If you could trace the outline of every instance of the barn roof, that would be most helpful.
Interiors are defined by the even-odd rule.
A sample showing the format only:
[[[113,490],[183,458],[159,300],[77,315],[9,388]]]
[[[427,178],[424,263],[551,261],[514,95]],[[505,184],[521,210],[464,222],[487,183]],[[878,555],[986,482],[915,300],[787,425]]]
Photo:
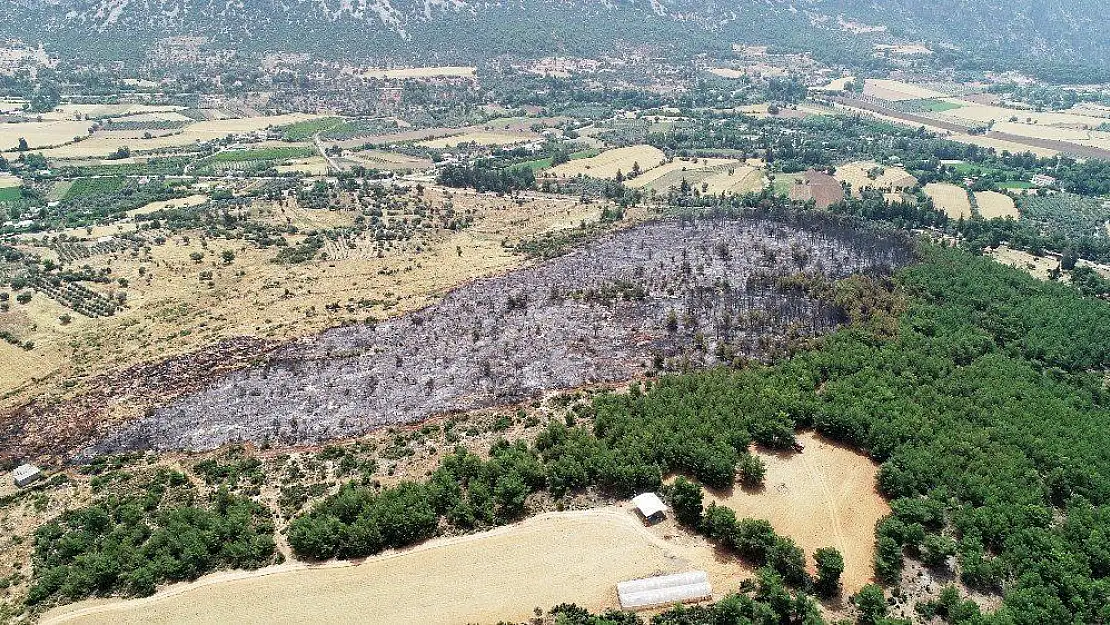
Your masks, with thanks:
[[[637,508],[640,514],[646,518],[651,517],[657,514],[666,512],[668,509],[656,493],[642,493],[631,500]]]

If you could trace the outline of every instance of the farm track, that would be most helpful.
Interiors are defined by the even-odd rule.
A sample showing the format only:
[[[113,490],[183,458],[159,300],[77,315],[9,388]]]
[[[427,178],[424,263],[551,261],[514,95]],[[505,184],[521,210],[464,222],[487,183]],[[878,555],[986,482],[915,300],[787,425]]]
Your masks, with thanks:
[[[85,450],[80,457],[135,449],[204,450],[231,443],[299,445],[355,436],[385,425],[416,422],[440,414],[514,404],[549,390],[628,380],[641,375],[661,359],[688,359],[692,365],[710,365],[737,357],[768,359],[793,341],[828,331],[841,321],[841,312],[798,291],[779,288],[776,279],[803,271],[820,272],[837,279],[855,272],[886,272],[909,261],[910,251],[902,237],[860,231],[830,218],[806,215],[791,222],[765,218],[707,220],[689,224],[670,219],[623,230],[548,263],[460,286],[431,307],[374,325],[356,325],[333,329],[274,351],[262,365],[220,376],[142,417],[120,425],[114,432]]]

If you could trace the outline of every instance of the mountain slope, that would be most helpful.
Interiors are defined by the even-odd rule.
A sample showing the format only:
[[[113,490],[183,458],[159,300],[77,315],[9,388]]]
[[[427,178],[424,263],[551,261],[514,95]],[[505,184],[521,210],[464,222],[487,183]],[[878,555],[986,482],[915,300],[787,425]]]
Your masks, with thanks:
[[[5,0],[0,9],[0,36],[42,41],[55,49],[125,58],[141,54],[156,40],[173,35],[201,35],[218,45],[248,52],[284,50],[324,53],[339,57],[390,56],[458,60],[502,54],[588,53],[641,45],[668,50],[704,51],[723,50],[738,41],[810,50],[828,56],[865,57],[873,41],[896,38],[925,41],[979,58],[1046,59],[1104,67],[1110,65],[1110,39],[1104,35],[1110,24],[1101,0],[651,0],[505,0],[492,2],[471,0]]]

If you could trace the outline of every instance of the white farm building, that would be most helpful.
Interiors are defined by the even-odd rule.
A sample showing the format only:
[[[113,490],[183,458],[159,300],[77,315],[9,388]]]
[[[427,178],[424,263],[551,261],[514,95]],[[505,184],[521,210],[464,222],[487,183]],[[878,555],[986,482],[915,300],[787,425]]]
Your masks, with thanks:
[[[22,488],[42,478],[43,476],[42,471],[36,466],[29,464],[24,464],[17,467],[12,474],[15,485]]]
[[[638,495],[632,499],[632,503],[646,522],[651,523],[661,521],[664,517],[668,509],[658,495],[649,492]]]
[[[694,571],[685,573],[632,580],[618,583],[617,588],[621,608],[625,610],[638,610],[671,605],[677,603],[690,603],[712,599],[712,591],[706,571]]]

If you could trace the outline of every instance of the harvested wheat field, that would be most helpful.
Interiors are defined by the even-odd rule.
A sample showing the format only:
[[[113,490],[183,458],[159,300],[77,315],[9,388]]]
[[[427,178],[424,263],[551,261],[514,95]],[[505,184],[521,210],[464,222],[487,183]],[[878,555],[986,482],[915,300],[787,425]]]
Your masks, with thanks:
[[[1019,213],[1012,198],[1002,193],[991,191],[975,192],[975,198],[979,213],[982,217],[987,219],[1011,217],[1015,219],[1019,218]]]
[[[803,433],[796,438],[806,447],[802,453],[780,454],[758,453],[766,465],[765,488],[758,492],[748,492],[738,488],[729,493],[708,492],[708,499],[729,507],[740,517],[766,519],[777,531],[794,539],[805,551],[812,571],[812,554],[818,548],[831,546],[840,550],[846,562],[842,580],[846,594],[855,592],[871,581],[873,574],[875,524],[891,510],[876,489],[877,465],[866,457],[812,433]]]
[[[22,181],[19,177],[4,173],[0,173],[0,189],[5,188],[18,187],[22,185]]]
[[[110,154],[121,147],[127,147],[135,153],[188,146],[201,142],[224,138],[229,135],[253,133],[274,126],[281,126],[314,119],[321,116],[296,113],[292,114],[202,121],[191,124],[173,134],[148,138],[123,138],[97,134],[82,141],[41,151],[48,158],[85,158],[102,157]],[[4,135],[0,134],[0,148],[5,147]],[[88,124],[85,122],[56,122],[60,124]],[[4,128],[0,125],[0,133],[5,132]],[[72,141],[72,134],[67,141]]]
[[[123,625],[129,623],[148,625],[228,622],[242,625],[315,622],[396,625],[461,625],[475,622],[526,621],[537,606],[546,609],[561,602],[573,602],[596,611],[617,607],[615,583],[628,579],[700,569],[708,570],[719,596],[749,575],[734,559],[719,559],[710,544],[690,536],[661,537],[662,528],[646,529],[628,508],[604,508],[599,510],[545,514],[514,525],[474,535],[434,540],[412,549],[370,558],[358,564],[339,563],[310,567],[300,564],[284,565],[258,571],[215,574],[191,584],[176,585],[152,597],[133,601],[85,602],[51,611],[40,621],[45,625],[68,623]]]
[[[869,188],[892,191],[899,191],[915,187],[919,183],[909,172],[900,167],[890,167],[881,165],[873,161],[858,161],[837,167],[833,177],[839,182],[848,182],[852,193],[858,197],[860,190]]]
[[[702,181],[708,193],[718,194],[722,193],[729,194],[742,194],[760,191],[764,186],[765,178],[764,171],[758,168],[745,165],[731,170],[714,174]]]
[[[964,188],[955,185],[944,183],[930,183],[924,187],[924,191],[933,201],[936,207],[940,209],[952,219],[971,218],[971,207],[967,192]]]
[[[661,188],[655,183],[673,173],[687,171],[691,172],[727,166],[737,166],[740,162],[730,159],[710,158],[708,159],[676,159],[671,162],[660,165],[649,170],[637,177],[627,181],[625,185],[635,188]]]
[[[594,157],[574,160],[557,166],[549,170],[549,175],[557,177],[573,177],[581,175],[602,179],[614,178],[618,171],[628,174],[638,162],[641,170],[646,172],[664,163],[666,156],[662,151],[652,146],[639,145],[608,150]]]
[[[20,138],[25,138],[30,149],[35,149],[61,145],[72,142],[77,137],[86,137],[93,122],[81,121],[42,121],[44,122],[10,123],[0,124],[0,153],[9,152],[15,152]]]

